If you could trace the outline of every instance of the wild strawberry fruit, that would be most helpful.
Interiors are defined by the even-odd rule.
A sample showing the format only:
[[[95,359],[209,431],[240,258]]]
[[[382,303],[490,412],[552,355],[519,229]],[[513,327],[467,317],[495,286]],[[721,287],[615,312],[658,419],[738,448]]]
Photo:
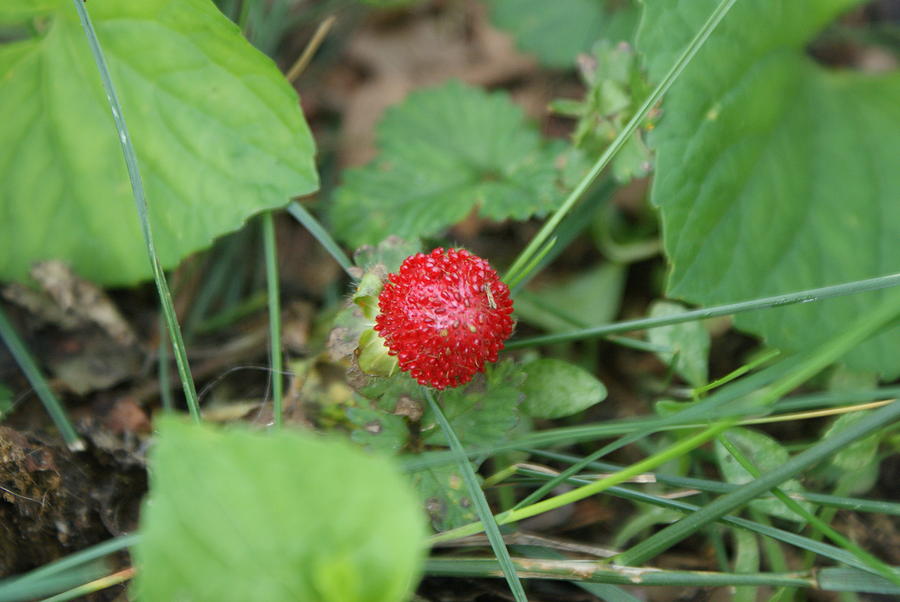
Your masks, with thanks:
[[[477,373],[483,370],[486,362],[494,362],[513,330],[512,305],[508,288],[485,260],[462,249],[437,248],[427,255],[420,253],[406,258],[397,273],[390,274],[379,297],[379,312],[374,329],[384,338],[390,354],[396,356],[401,370],[408,372],[421,384],[440,389],[466,384]]]

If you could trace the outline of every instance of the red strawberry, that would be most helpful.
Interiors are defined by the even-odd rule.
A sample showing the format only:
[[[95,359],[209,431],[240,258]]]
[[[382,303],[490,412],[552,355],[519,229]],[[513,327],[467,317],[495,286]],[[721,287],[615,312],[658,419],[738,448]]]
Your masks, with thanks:
[[[406,371],[421,384],[441,389],[467,383],[477,373],[483,370],[486,362],[494,362],[513,330],[512,305],[508,288],[486,261],[462,249],[437,248],[427,255],[419,253],[404,260],[398,272],[390,275],[379,297],[379,312],[374,329],[383,337],[391,355],[397,356],[401,370]]]

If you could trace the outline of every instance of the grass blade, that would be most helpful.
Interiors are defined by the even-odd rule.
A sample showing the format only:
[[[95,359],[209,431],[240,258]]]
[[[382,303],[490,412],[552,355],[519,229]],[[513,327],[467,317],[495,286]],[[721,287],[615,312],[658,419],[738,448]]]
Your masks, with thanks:
[[[808,551],[834,561],[865,570],[866,566],[845,550],[795,533],[735,516],[726,515],[717,519],[718,522],[743,529]],[[605,493],[621,498],[687,513],[698,512],[702,507],[682,501],[658,496],[625,487],[615,486],[607,489]],[[518,473],[545,480],[550,475],[527,468],[519,468]],[[592,482],[581,478],[570,478],[565,481],[575,485],[582,485]]]
[[[598,159],[590,170],[568,196],[560,207],[547,221],[538,233],[520,254],[503,278],[505,282],[519,281],[530,274],[524,267],[532,264],[532,260],[566,215],[594,182],[605,168],[626,143],[653,106],[657,104],[689,63],[737,0],[721,0],[700,29],[660,82],[639,108],[631,119]]]
[[[873,412],[858,422],[829,439],[823,441],[796,455],[780,467],[728,494],[724,495],[700,510],[654,534],[617,557],[618,562],[626,565],[641,564],[684,539],[703,526],[733,511],[791,478],[853,442],[900,418],[900,400]]]
[[[424,388],[429,405],[446,437],[459,465],[464,480],[473,500],[477,514],[485,527],[485,532],[488,537],[495,555],[517,602],[527,602],[523,587],[519,580],[504,541],[482,490],[478,482],[469,460],[459,440],[432,394],[430,389]]]
[[[68,448],[73,451],[83,451],[85,447],[83,440],[79,437],[68,418],[64,409],[47,382],[28,350],[4,312],[0,308],[0,338],[5,344],[39,397],[60,433]]]
[[[330,234],[309,211],[298,202],[295,201],[288,204],[287,211],[309,231],[352,279],[353,277],[351,270],[353,263]]]
[[[834,297],[887,288],[900,285],[900,272],[879,277],[773,296],[735,303],[694,310],[671,316],[630,320],[564,333],[545,335],[510,341],[505,345],[505,349],[512,349],[547,344],[602,337],[606,335],[651,328],[769,308],[820,300]]]
[[[270,342],[270,362],[273,399],[273,412],[275,427],[280,428],[283,424],[283,361],[281,341],[281,317],[277,251],[274,222],[274,216],[272,211],[266,211],[262,216],[262,225],[265,255],[268,298],[268,303]]]
[[[816,583],[812,572],[782,573],[721,573],[701,571],[672,571],[655,568],[640,569],[610,565],[593,560],[565,560],[514,558],[514,564],[521,576],[532,578],[572,580],[623,585],[716,587],[746,585],[786,586],[816,588]],[[444,576],[499,577],[498,564],[494,559],[469,558],[431,558],[426,563],[426,572],[433,575]]]
[[[794,498],[808,501],[824,506],[861,512],[881,513],[900,517],[900,503],[876,500],[871,500],[808,492],[791,493]],[[671,486],[697,490],[713,493],[728,493],[736,490],[741,486],[736,484],[691,477],[684,477],[659,473],[648,473],[653,475],[656,482]],[[552,451],[533,449],[526,449],[529,454],[569,463],[577,463],[581,458]],[[588,468],[609,472],[614,472],[624,469],[622,465],[596,461],[588,464]]]
[[[187,404],[192,418],[199,423],[201,419],[198,399],[190,369],[182,336],[166,279],[155,249],[149,216],[148,205],[135,153],[120,104],[101,48],[85,5],[81,0],[73,0],[102,81],[112,113],[119,140],[120,140],[137,210],[162,309],[171,340]]]
[[[843,536],[818,517],[807,510],[777,486],[771,492],[793,512],[805,520],[821,533],[830,538],[833,542],[852,554],[862,563],[870,569],[897,585],[900,586],[900,573],[896,573],[885,563]],[[760,472],[752,462],[728,437],[726,432],[718,439],[737,462],[755,478],[760,478]]]

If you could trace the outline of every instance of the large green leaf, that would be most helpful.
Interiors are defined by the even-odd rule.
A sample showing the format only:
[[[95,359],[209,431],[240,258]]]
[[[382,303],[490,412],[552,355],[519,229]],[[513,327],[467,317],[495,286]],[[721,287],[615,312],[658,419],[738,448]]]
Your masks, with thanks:
[[[555,208],[564,196],[557,183],[554,148],[543,143],[536,129],[526,121],[522,111],[503,93],[490,94],[454,81],[443,86],[414,93],[405,102],[389,111],[378,127],[379,156],[366,167],[345,170],[343,184],[336,193],[332,213],[336,234],[351,245],[375,244],[392,234],[408,239],[435,234],[464,218],[477,206],[483,216],[496,220],[523,219],[535,214],[541,215]]]
[[[298,600],[388,602],[405,599],[419,578],[423,559],[425,528],[420,505],[408,484],[386,459],[370,456],[344,442],[298,432],[259,433],[244,429],[220,430],[170,419],[161,422],[159,439],[151,455],[151,491],[142,511],[141,540],[135,551],[138,575],[135,587],[138,598],[145,600],[287,601]]]
[[[150,205],[151,221],[162,265],[170,268],[186,255],[209,244],[215,237],[238,228],[252,213],[286,204],[291,196],[310,192],[317,187],[313,142],[299,107],[297,95],[270,60],[254,49],[209,0],[143,0],[139,2],[92,0],[88,7],[111,70],[136,149]],[[152,275],[111,113],[83,32],[70,0],[55,0],[55,10],[37,22],[34,37],[0,47],[0,142],[0,279],[25,279],[32,262],[57,257],[71,263],[80,275],[104,284],[129,284]],[[0,19],[26,16],[26,10],[2,9]],[[33,14],[46,13],[50,1],[32,2]]]
[[[658,152],[652,198],[661,210],[666,251],[672,264],[668,294],[701,304],[723,303],[882,275],[900,270],[900,168],[900,76],[828,71],[804,54],[804,47],[827,23],[856,2],[849,0],[796,0],[789,2],[743,0],[737,3],[673,86],[663,105],[663,115],[651,142]],[[808,349],[835,335],[847,323],[884,297],[879,292],[744,314],[735,319],[736,326],[764,337],[769,344],[790,350]],[[645,53],[652,78],[658,81],[715,6],[718,0],[662,0],[645,4],[639,47]],[[846,358],[850,367],[900,374],[900,329],[893,328],[860,346]]]

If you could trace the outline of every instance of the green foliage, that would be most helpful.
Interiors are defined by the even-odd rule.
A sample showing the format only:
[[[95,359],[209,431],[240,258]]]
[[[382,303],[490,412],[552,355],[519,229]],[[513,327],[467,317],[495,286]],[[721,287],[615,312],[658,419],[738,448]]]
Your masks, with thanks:
[[[496,220],[542,215],[556,207],[562,196],[554,162],[559,150],[553,145],[545,144],[535,128],[527,123],[521,110],[504,93],[488,93],[453,81],[442,86],[414,93],[402,104],[389,110],[378,128],[379,156],[366,167],[345,170],[343,185],[337,190],[332,209],[332,219],[337,236],[352,246],[377,243],[392,234],[409,239],[436,234],[466,217],[476,205],[483,216]]]
[[[607,394],[605,386],[590,373],[582,368],[561,360],[545,357],[526,364],[523,369],[527,376],[522,388],[525,398],[522,408],[526,414],[538,418],[558,418],[575,414],[604,400]]]
[[[764,474],[785,464],[789,458],[788,452],[773,438],[761,432],[744,428],[732,428],[725,434],[736,447],[741,450],[759,471]],[[741,466],[735,458],[717,441],[715,447],[715,453],[721,472],[728,483],[742,484],[754,480],[753,476]],[[753,500],[750,505],[758,511],[792,521],[802,521],[803,519],[786,507],[780,500],[775,499]],[[780,489],[789,495],[802,490],[800,483],[794,478],[781,484]],[[808,511],[813,511],[812,505],[807,502],[800,502]]]
[[[487,367],[484,377],[479,376],[466,386],[445,390],[439,398],[444,412],[454,431],[465,446],[475,447],[486,446],[506,439],[520,421],[520,405],[523,399],[522,386],[525,376],[521,368],[514,361],[508,360]],[[436,423],[433,415],[429,410],[422,419],[422,434],[428,444],[446,445],[446,439]]]
[[[848,494],[858,494],[865,493],[876,483],[879,473],[879,463],[877,459],[878,448],[883,433],[875,433],[863,439],[853,442],[830,458],[826,469],[832,480],[837,482],[839,490]],[[828,427],[822,435],[823,439],[833,436],[851,426],[866,416],[867,412],[856,412],[840,416]]]
[[[270,60],[251,47],[232,24],[207,0],[123,2],[93,0],[88,6],[117,88],[137,152],[150,203],[151,221],[162,266],[171,267],[188,254],[209,244],[215,237],[238,228],[252,213],[286,204],[291,196],[312,192],[317,186],[313,142],[298,106],[297,95]],[[0,21],[14,22],[41,15],[32,37],[0,46],[0,76],[4,81],[0,104],[0,140],[0,204],[6,212],[0,227],[0,279],[25,280],[32,263],[55,257],[71,263],[80,275],[104,284],[129,284],[149,277],[151,273],[112,117],[76,13],[68,0],[16,3],[0,9]]]
[[[488,0],[491,20],[498,27],[513,35],[518,45],[523,51],[534,54],[541,63],[550,67],[569,69],[573,67],[578,53],[588,51],[593,43],[602,37],[615,42],[630,40],[638,18],[636,4],[629,2],[615,10],[608,10],[606,0],[567,0],[560,2],[549,2],[545,0]]]
[[[369,456],[341,442],[299,432],[260,433],[238,428],[223,430],[166,419],[160,421],[160,436],[151,456],[151,493],[142,511],[141,540],[134,551],[138,570],[134,593],[145,600],[269,600],[396,601],[409,594],[421,572],[424,526],[416,500],[401,477],[385,459]]]
[[[693,387],[701,387],[707,383],[710,336],[702,322],[696,321],[648,329],[648,340],[652,343],[672,348],[672,352],[662,352],[657,354],[664,363],[671,364],[674,360],[674,370]],[[658,301],[651,304],[650,317],[663,317],[682,313],[687,310],[681,305],[665,301]]]
[[[397,453],[408,444],[409,436],[409,430],[403,416],[386,412],[374,406],[371,400],[360,395],[354,395],[354,400],[359,404],[346,410],[346,418],[352,426],[351,435],[351,440],[371,450],[391,454]]]
[[[581,77],[587,89],[583,101],[555,100],[550,107],[556,113],[579,120],[572,136],[575,147],[584,154],[586,162],[596,160],[615,139],[638,110],[650,89],[642,73],[633,49],[627,45],[613,45],[604,40],[594,45],[590,55],[585,57],[580,66]],[[632,179],[646,176],[651,168],[651,154],[644,141],[644,131],[638,130],[628,140],[612,161],[612,174],[619,183],[627,183]]]
[[[429,468],[418,471],[412,475],[412,482],[417,489],[424,503],[425,510],[431,519],[431,524],[435,531],[443,531],[467,524],[477,520],[472,501],[466,488],[459,467],[452,465],[444,465]]]
[[[900,150],[900,78],[896,73],[876,75],[829,71],[813,62],[803,49],[828,22],[857,2],[850,0],[804,0],[775,5],[764,0],[747,0],[737,3],[671,89],[663,105],[663,117],[651,141],[658,153],[652,199],[660,207],[666,251],[672,264],[668,294],[701,304],[722,303],[898,272],[900,266],[896,240],[900,240],[900,172],[895,166]],[[884,298],[884,293],[870,293],[737,316],[736,326],[764,337],[770,345],[792,351],[815,348]],[[646,56],[651,79],[658,80],[716,5],[716,0],[671,0],[646,3],[638,47]],[[887,329],[849,353],[845,359],[850,367],[900,375],[900,329]]]

